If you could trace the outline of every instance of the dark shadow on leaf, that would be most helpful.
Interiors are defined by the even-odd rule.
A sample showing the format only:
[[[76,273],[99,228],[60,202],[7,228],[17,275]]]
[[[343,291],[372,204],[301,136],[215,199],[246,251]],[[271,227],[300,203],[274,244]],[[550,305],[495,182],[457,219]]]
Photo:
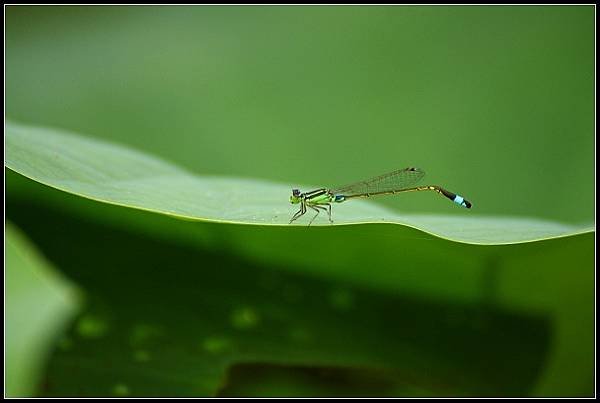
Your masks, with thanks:
[[[221,391],[221,395],[438,396],[522,396],[530,391],[541,372],[549,345],[550,324],[546,318],[502,311],[489,304],[475,305],[453,301],[433,301],[290,273],[282,268],[258,266],[228,252],[198,249],[88,222],[48,208],[9,201],[7,207],[8,217],[25,230],[49,259],[87,292],[89,306],[56,349],[49,365],[41,396],[208,396]]]
[[[416,388],[412,385],[403,385],[398,374],[390,370],[381,370],[366,368],[318,367],[276,365],[263,363],[246,363],[233,365],[228,371],[226,384],[216,396],[223,397],[250,397],[254,396],[277,397],[382,397],[400,395],[409,395],[416,396],[420,394],[431,395],[436,393],[433,391],[426,391]]]

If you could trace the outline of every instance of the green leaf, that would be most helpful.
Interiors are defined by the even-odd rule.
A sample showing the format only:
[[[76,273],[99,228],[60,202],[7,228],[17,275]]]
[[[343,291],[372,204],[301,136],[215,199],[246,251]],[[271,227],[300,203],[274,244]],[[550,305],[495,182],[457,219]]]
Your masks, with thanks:
[[[159,159],[124,147],[50,129],[6,123],[6,166],[27,177],[52,187],[98,201],[164,214],[183,219],[243,224],[282,225],[286,226],[295,209],[288,202],[290,187],[269,182],[234,178],[205,177],[194,175]],[[401,215],[373,203],[357,201],[334,207],[334,225],[345,224],[389,223],[407,226],[444,238],[460,242],[479,244],[506,244],[554,238],[593,231],[593,226],[586,225],[575,226],[527,218],[512,218],[469,216],[471,212],[457,209],[455,216],[418,215]],[[324,217],[314,225],[329,225]]]
[[[458,7],[267,7],[218,7],[130,8],[125,14],[120,7],[33,7],[6,9],[6,114],[16,120],[69,129],[159,155],[197,173],[263,178],[288,184],[340,185],[413,164],[426,170],[431,183],[445,185],[475,202],[476,210],[468,214],[533,216],[568,222],[593,222],[595,215],[595,9],[593,5],[562,7]],[[400,198],[382,198],[376,202],[406,212],[435,212],[456,216],[456,206],[424,193]]]
[[[594,7],[385,7],[206,7],[142,8],[36,7],[8,7],[6,17],[6,114],[20,121],[64,128],[156,155],[187,169],[184,189],[157,181],[149,191],[136,182],[136,209],[96,202],[48,187],[6,168],[6,213],[60,269],[84,287],[92,302],[48,364],[42,394],[57,396],[207,395],[246,396],[392,395],[397,396],[476,395],[593,396],[595,383],[594,233],[506,245],[477,245],[447,241],[437,236],[473,243],[526,241],[593,229],[595,225],[595,11]],[[290,227],[286,222],[296,209],[287,203],[291,187],[335,186],[412,164],[426,169],[428,182],[448,186],[476,204],[469,212],[429,192],[335,205],[335,224],[372,221],[376,224],[329,226],[321,216],[307,229],[308,216]],[[31,149],[23,151],[41,177],[80,181],[70,170],[53,172],[56,165],[30,161]],[[154,212],[182,208],[212,222],[189,222]],[[528,216],[588,225],[525,222]],[[114,199],[132,205],[123,192],[123,184]],[[416,226],[378,224],[382,218]],[[214,205],[207,204],[208,192],[217,189]],[[223,220],[265,225],[222,225]],[[213,174],[230,175],[217,181],[208,183]],[[247,182],[242,177],[282,182]],[[95,192],[103,181],[86,184]],[[92,161],[83,155],[83,173]],[[110,190],[101,189],[102,202]]]
[[[327,370],[332,374],[328,393],[340,395],[342,389],[354,394],[438,396],[523,395],[531,393],[546,363],[551,344],[553,313],[546,308],[530,311],[519,306],[497,305],[493,301],[505,294],[502,287],[481,298],[465,299],[397,291],[387,291],[350,281],[304,275],[302,266],[294,262],[288,264],[293,270],[281,270],[280,265],[258,265],[229,253],[191,247],[77,219],[42,207],[35,210],[11,208],[12,212],[57,263],[89,293],[90,306],[69,332],[70,345],[55,352],[48,369],[48,382],[40,394],[54,396],[204,396],[219,393],[235,395],[236,382],[239,366],[280,367],[309,371]],[[416,239],[409,247],[424,245],[436,255],[450,242],[438,239],[432,243]],[[419,256],[401,258],[396,269],[419,266]],[[350,375],[364,380],[379,379],[374,385],[343,383]],[[527,251],[552,251],[542,243],[523,244]],[[443,266],[455,274],[461,270],[450,260]],[[51,236],[57,224],[62,228],[62,238]],[[587,244],[575,242],[575,253],[587,248]],[[353,235],[339,235],[354,245]],[[358,275],[356,265],[346,268]],[[263,229],[247,227],[255,233]],[[562,303],[570,301],[563,293]],[[503,269],[497,273],[504,281]],[[363,278],[372,274],[363,270]],[[404,278],[412,276],[407,269]]]
[[[304,229],[269,226],[238,226],[173,220],[165,216],[97,203],[45,187],[13,173],[8,189],[15,190],[13,179],[20,179],[20,196],[8,191],[7,211],[65,271],[94,296],[90,310],[72,331],[73,349],[57,353],[48,374],[54,379],[46,394],[91,395],[121,394],[140,395],[212,395],[230,378],[222,394],[244,394],[240,373],[254,372],[266,386],[269,382],[269,367],[285,375],[302,373],[306,367],[333,370],[332,379],[373,378],[369,373],[348,372],[357,366],[371,370],[387,368],[375,387],[382,395],[413,396],[458,395],[489,395],[580,396],[593,394],[594,310],[594,235],[586,234],[539,242],[499,246],[483,246],[453,243],[404,226],[363,225]],[[138,353],[130,341],[131,334],[143,332],[146,324],[166,330]],[[304,339],[306,327],[320,330],[310,349],[301,349],[291,341]],[[225,351],[234,344],[244,349],[231,351],[225,363],[207,351]],[[285,382],[290,388],[289,396],[301,395],[297,379]],[[363,382],[355,382],[354,396],[372,390]],[[325,395],[347,387],[342,382],[323,389]],[[90,329],[97,337],[82,337],[79,329]],[[54,236],[53,228],[62,227],[64,238]],[[245,394],[269,394],[257,387]],[[70,377],[77,367],[79,379]],[[259,367],[246,366],[250,360]],[[260,329],[260,338],[251,335]],[[159,361],[146,360],[148,354]]]
[[[12,223],[6,221],[5,226],[5,280],[6,345],[5,369],[6,373],[5,384],[6,388],[5,395],[9,397],[30,397],[35,395],[43,376],[42,372],[50,352],[56,343],[56,340],[78,308],[80,302],[78,292],[72,284],[56,272],[31,243]]]

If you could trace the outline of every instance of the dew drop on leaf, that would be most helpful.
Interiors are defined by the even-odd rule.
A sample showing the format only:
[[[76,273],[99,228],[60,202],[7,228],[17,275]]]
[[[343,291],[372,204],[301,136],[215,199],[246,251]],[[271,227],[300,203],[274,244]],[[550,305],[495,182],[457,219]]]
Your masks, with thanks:
[[[130,394],[130,390],[128,386],[122,383],[119,383],[114,385],[111,392],[115,396],[122,397],[131,395]]]
[[[231,322],[232,326],[238,329],[249,329],[255,327],[259,323],[260,317],[258,313],[255,309],[248,307],[239,307],[234,310],[231,315]]]
[[[229,350],[231,346],[231,341],[223,337],[210,336],[204,339],[202,343],[202,348],[207,352],[213,354],[219,354],[225,352]]]
[[[150,361],[150,355],[148,351],[146,350],[136,350],[134,353],[134,360],[138,362],[146,362]]]
[[[299,342],[308,342],[312,340],[313,338],[312,334],[309,330],[304,327],[292,327],[289,332],[289,336],[292,341]]]
[[[148,343],[154,340],[162,334],[162,333],[159,327],[145,323],[136,323],[132,328],[130,334],[130,342],[132,346],[137,346]]]
[[[108,323],[106,320],[94,315],[90,314],[84,314],[79,320],[77,324],[77,332],[81,337],[86,338],[98,338],[104,336],[108,330]]]

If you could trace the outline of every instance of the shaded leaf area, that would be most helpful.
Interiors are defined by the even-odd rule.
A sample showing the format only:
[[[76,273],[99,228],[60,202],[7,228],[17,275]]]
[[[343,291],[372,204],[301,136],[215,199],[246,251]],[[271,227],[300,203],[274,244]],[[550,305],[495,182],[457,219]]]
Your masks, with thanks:
[[[31,397],[37,393],[45,362],[57,339],[64,329],[68,321],[72,318],[79,306],[79,296],[75,287],[55,270],[41,255],[37,249],[25,235],[10,222],[5,222],[5,300],[6,304],[5,311],[5,346],[6,350],[5,365],[6,374],[5,383],[5,397]]]
[[[12,200],[26,210],[46,209],[50,206],[81,221],[110,228],[120,228],[156,239],[243,257],[253,263],[304,275],[308,274],[331,281],[342,281],[382,292],[400,293],[422,299],[494,305],[502,309],[549,317],[552,322],[552,343],[544,366],[531,393],[536,396],[591,396],[594,388],[594,234],[587,234],[541,242],[501,246],[475,246],[445,241],[406,227],[372,225],[325,228],[288,228],[205,224],[170,219],[164,215],[154,214],[97,203],[48,188],[7,170],[8,201]]]
[[[289,273],[276,266],[260,267],[232,254],[161,241],[136,233],[94,224],[44,208],[32,209],[16,204],[10,204],[11,217],[29,233],[50,259],[88,292],[90,305],[57,349],[48,366],[46,383],[41,396],[143,396],[172,395],[185,396],[212,395],[225,386],[225,370],[233,364],[260,363],[339,368],[338,379],[349,368],[370,368],[387,373],[384,379],[392,379],[394,388],[381,391],[425,395],[525,395],[532,388],[546,359],[551,331],[550,319],[543,314],[526,314],[485,304],[465,303],[443,299],[437,301],[396,293],[377,292],[351,283]],[[343,393],[353,395],[368,394],[370,388],[357,382]],[[323,390],[315,380],[310,387]],[[230,382],[223,390],[234,390]]]
[[[239,397],[252,396],[275,397],[285,396],[290,397],[374,397],[397,396],[432,396],[435,391],[421,389],[412,383],[410,377],[390,371],[372,369],[356,368],[291,366],[272,364],[247,363],[234,365],[228,371],[226,384],[218,393],[218,397]]]
[[[27,177],[54,188],[95,200],[187,219],[248,224],[269,224],[287,225],[297,206],[289,206],[290,186],[265,181],[236,178],[205,177],[192,174],[160,159],[126,147],[58,130],[21,125],[9,122],[6,126],[7,155],[6,166]],[[457,207],[452,215],[401,215],[376,204],[362,201],[354,201],[334,206],[335,224],[380,223],[402,224],[446,239],[477,244],[501,244],[523,242],[564,236],[593,231],[594,225],[569,225],[529,218],[491,217],[476,217]],[[312,212],[294,225],[306,225],[312,217]],[[330,226],[326,218],[322,217],[314,224]],[[440,203],[449,203],[446,199],[440,198]]]
[[[97,203],[48,188],[8,171],[7,181],[9,200],[14,200],[31,210],[52,206],[59,211],[71,213],[79,220],[104,226],[124,229],[162,240],[242,256],[255,264],[264,264],[277,269],[312,275],[329,280],[350,282],[367,288],[437,300],[453,300],[477,304],[485,303],[522,312],[549,315],[553,323],[552,347],[543,370],[532,393],[537,396],[590,396],[594,388],[594,235],[588,234],[542,242],[496,247],[484,247],[452,243],[435,238],[403,226],[373,226],[322,228],[292,228],[285,230],[273,227],[235,226],[193,223],[170,219],[164,216]]]

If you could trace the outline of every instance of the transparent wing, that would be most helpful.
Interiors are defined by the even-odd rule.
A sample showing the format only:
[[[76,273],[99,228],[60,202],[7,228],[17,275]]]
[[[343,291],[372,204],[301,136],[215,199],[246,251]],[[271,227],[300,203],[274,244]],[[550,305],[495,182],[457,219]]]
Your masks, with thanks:
[[[424,177],[425,172],[418,168],[410,167],[404,169],[393,171],[377,177],[347,185],[339,188],[331,189],[331,193],[338,195],[351,196],[393,191],[412,187],[420,181]]]

